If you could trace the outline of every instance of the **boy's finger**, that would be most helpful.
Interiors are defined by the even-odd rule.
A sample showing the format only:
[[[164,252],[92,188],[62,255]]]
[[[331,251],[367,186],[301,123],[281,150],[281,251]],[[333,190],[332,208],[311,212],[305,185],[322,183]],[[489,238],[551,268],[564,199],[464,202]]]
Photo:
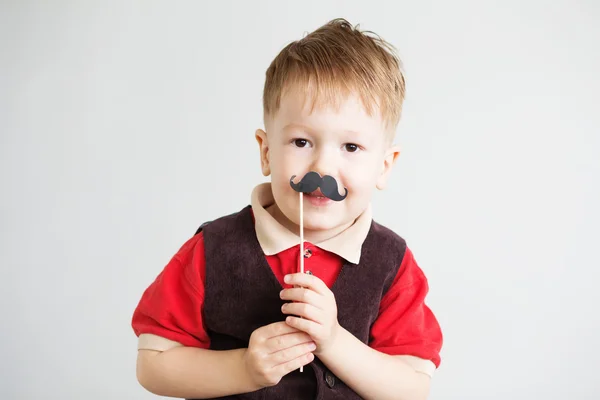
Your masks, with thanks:
[[[301,318],[292,316],[288,316],[286,319],[286,323],[306,333],[312,337],[318,337],[319,332],[321,327],[321,325],[311,320]]]
[[[318,308],[322,308],[323,297],[311,289],[303,288],[297,287],[299,288],[293,288],[285,289],[280,292],[280,299],[285,300],[300,302],[313,305]]]
[[[291,348],[300,344],[304,344],[313,342],[311,337],[304,332],[297,330],[294,331],[296,332],[273,337],[266,341],[265,345],[266,345],[268,353],[271,354],[286,349]]]
[[[296,359],[309,353],[315,350],[317,346],[312,342],[295,345],[295,346],[287,348],[271,354],[272,360],[274,363],[274,365],[279,365],[284,364]]]
[[[292,360],[285,363],[281,364],[276,367],[279,371],[280,376],[284,376],[288,374],[293,371],[297,370],[301,367],[306,365],[313,361],[314,355],[311,351],[298,357]]]
[[[323,310],[316,307],[310,304],[302,303],[287,303],[282,306],[282,312],[285,314],[301,317],[321,324],[324,319]]]
[[[298,330],[290,326],[283,321],[279,321],[265,326],[261,329],[261,335],[262,339],[267,340],[271,339],[271,338],[292,333],[298,332]]]
[[[325,295],[329,292],[329,289],[322,280],[313,275],[302,273],[293,273],[285,276],[284,280],[287,284],[309,288],[320,294]]]

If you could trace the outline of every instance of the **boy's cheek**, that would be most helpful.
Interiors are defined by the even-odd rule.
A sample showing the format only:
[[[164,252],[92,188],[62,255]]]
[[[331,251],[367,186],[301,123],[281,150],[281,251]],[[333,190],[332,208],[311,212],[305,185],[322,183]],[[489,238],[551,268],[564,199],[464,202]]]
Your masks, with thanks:
[[[272,168],[277,170],[278,174],[288,174],[293,170],[301,167],[302,160],[292,154],[292,152],[278,152],[272,155]],[[293,172],[297,174],[299,172]],[[289,177],[286,178],[289,179]]]
[[[354,169],[346,172],[343,180],[349,192],[360,195],[363,195],[365,191],[369,191],[373,187],[374,187],[377,179],[373,175],[370,171],[362,169]]]

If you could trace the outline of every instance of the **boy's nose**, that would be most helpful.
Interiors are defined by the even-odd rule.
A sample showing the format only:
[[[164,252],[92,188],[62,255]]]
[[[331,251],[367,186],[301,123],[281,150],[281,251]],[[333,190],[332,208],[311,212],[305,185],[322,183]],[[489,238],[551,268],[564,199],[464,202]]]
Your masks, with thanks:
[[[339,157],[338,151],[331,146],[320,146],[313,154],[313,158],[311,167],[314,171],[319,173],[323,176],[324,175],[330,175],[335,176],[338,171],[337,170],[336,166],[338,163],[337,157]]]
[[[323,157],[318,157],[320,158],[315,159],[311,165],[310,170],[318,173],[322,176],[328,175],[332,176],[337,177],[337,171],[333,168],[333,164],[330,159],[329,161],[323,159]]]

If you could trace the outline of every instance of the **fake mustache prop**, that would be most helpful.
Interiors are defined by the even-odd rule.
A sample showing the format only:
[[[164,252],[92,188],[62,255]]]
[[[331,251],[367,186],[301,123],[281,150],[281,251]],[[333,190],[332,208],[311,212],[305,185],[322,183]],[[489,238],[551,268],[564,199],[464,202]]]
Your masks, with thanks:
[[[298,192],[309,194],[320,188],[321,191],[324,196],[334,201],[343,201],[347,196],[348,192],[347,188],[344,188],[345,192],[343,195],[339,195],[337,181],[332,176],[326,175],[322,177],[316,172],[310,171],[297,183],[292,182],[297,175],[293,175],[290,179],[290,184],[293,189]]]

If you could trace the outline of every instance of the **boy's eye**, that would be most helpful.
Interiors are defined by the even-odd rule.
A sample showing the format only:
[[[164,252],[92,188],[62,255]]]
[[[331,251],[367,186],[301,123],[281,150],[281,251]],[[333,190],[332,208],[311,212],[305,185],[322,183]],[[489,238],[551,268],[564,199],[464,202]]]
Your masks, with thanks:
[[[295,139],[294,144],[298,147],[305,147],[307,144],[308,143],[307,140],[303,139]]]
[[[354,152],[358,150],[358,146],[354,144],[346,144],[345,147],[348,152]]]

